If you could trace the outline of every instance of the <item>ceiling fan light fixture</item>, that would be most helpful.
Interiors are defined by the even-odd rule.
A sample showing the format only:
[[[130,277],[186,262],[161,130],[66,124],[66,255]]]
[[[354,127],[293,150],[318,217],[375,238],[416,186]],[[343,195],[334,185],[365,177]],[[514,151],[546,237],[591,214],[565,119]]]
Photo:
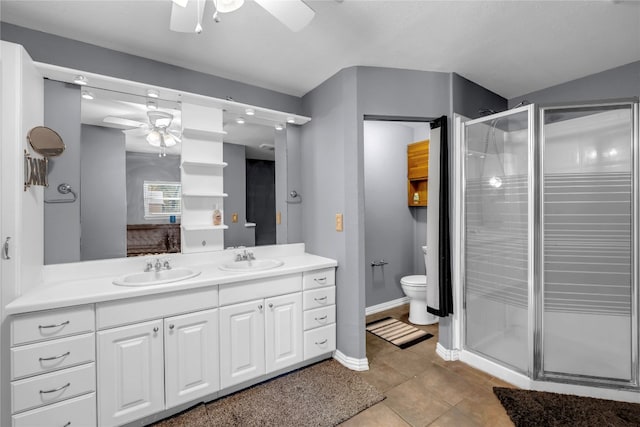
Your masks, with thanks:
[[[216,10],[221,13],[227,13],[232,12],[238,9],[243,6],[245,0],[215,0]]]
[[[165,134],[161,134],[164,144],[165,147],[171,147],[176,145],[177,143],[176,139],[172,135],[168,133],[163,133]]]
[[[73,81],[74,81],[74,83],[79,85],[83,85],[83,86],[88,84],[88,79],[83,75],[76,75]]]
[[[158,131],[154,130],[150,132],[149,133],[146,137],[147,142],[151,145],[155,147],[160,147],[162,138],[161,135]]]
[[[81,93],[81,97],[84,99],[89,100],[93,100],[95,97],[93,93],[89,91],[82,91]]]

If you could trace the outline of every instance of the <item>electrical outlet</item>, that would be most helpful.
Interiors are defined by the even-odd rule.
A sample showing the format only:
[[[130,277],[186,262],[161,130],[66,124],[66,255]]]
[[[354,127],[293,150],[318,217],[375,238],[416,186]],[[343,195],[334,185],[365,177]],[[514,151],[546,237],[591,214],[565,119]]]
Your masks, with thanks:
[[[238,221],[238,213],[232,213],[231,218],[232,223],[237,223]]]
[[[276,224],[279,225],[281,224],[281,220],[282,220],[281,216],[281,212],[279,210],[276,215]]]
[[[343,214],[339,213],[337,214],[336,215],[336,231],[342,232],[343,230]]]

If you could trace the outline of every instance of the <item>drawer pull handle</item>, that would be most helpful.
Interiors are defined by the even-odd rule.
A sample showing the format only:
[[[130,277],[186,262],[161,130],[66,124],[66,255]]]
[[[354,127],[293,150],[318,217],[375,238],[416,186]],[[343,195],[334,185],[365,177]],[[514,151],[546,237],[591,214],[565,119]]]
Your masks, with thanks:
[[[159,329],[158,327],[154,327],[153,330],[154,333],[156,333],[160,330]]]
[[[273,309],[271,308],[273,308],[273,304],[271,303],[269,304],[269,308]]]
[[[38,328],[41,329],[54,328],[68,325],[69,323],[70,325],[70,321],[67,320],[67,321],[58,324],[48,325],[39,325]]]
[[[174,324],[170,324],[169,327],[170,330],[172,330],[176,327],[175,326]]]
[[[59,359],[70,355],[70,351],[67,351],[66,353],[58,355],[59,356],[48,357],[44,358],[40,357],[39,360],[40,362],[45,361],[49,361]]]
[[[67,388],[71,385],[69,381],[68,383],[62,386],[55,389],[47,390],[40,390],[40,394],[42,394],[53,393]]]
[[[325,297],[318,298],[314,298],[315,301],[318,302],[325,301],[327,300],[327,296],[323,296]]]
[[[319,342],[315,342],[316,345],[322,345],[326,343],[327,343],[327,341],[329,340],[325,339],[324,340]]]
[[[320,284],[322,284],[326,283],[327,279],[327,277],[324,277],[320,278],[314,278],[314,281]]]
[[[260,305],[258,305],[258,309],[261,310],[263,309],[263,307],[260,303]]]
[[[319,318],[317,317],[314,319],[317,321],[323,321],[327,319],[327,315],[325,315]]]

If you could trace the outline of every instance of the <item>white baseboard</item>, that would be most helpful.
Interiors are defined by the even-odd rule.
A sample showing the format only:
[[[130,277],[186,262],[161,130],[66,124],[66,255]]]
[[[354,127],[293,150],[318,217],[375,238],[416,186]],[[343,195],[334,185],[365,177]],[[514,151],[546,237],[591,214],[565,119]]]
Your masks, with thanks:
[[[334,352],[333,358],[346,367],[352,370],[357,371],[365,371],[369,370],[368,358],[359,359],[347,356],[343,353],[338,350]]]
[[[383,303],[368,307],[366,307],[365,311],[365,315],[373,314],[393,308],[409,303],[410,299],[406,296],[401,298],[393,300]]]
[[[447,349],[438,342],[436,348],[436,353],[444,360],[448,361],[452,361],[459,360],[460,357],[459,350],[453,350]]]

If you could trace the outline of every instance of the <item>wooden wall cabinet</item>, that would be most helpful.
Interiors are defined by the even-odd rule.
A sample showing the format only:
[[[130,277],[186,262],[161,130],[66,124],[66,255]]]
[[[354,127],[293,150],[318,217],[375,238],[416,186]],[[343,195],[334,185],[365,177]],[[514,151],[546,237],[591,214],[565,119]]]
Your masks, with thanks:
[[[407,145],[408,198],[408,206],[427,206],[427,191],[428,175],[429,153],[429,140],[424,140]]]

